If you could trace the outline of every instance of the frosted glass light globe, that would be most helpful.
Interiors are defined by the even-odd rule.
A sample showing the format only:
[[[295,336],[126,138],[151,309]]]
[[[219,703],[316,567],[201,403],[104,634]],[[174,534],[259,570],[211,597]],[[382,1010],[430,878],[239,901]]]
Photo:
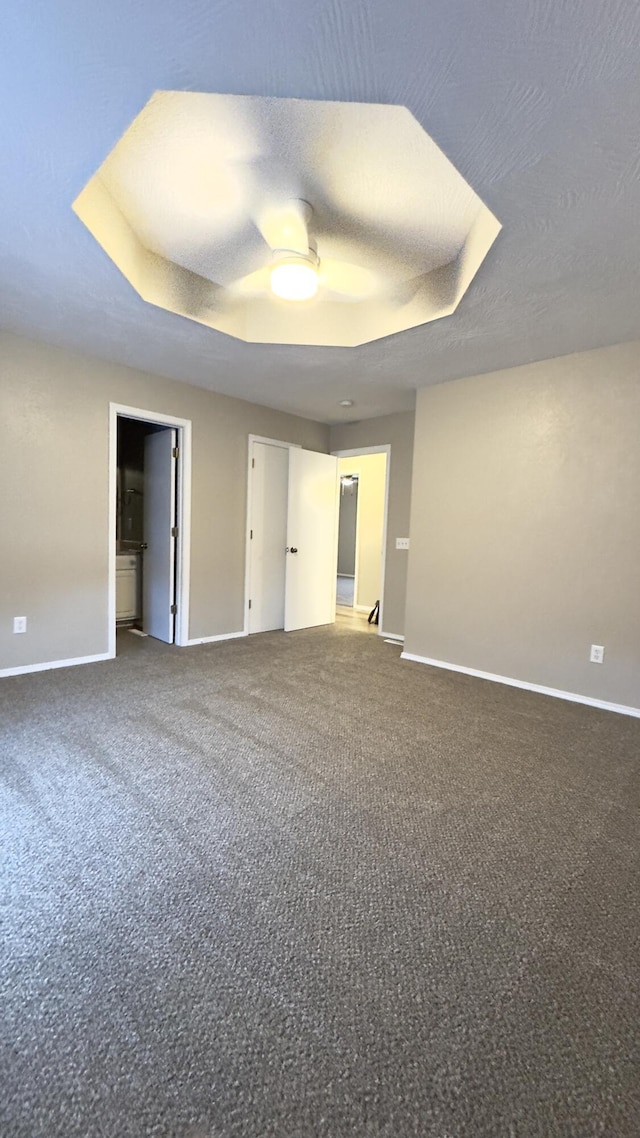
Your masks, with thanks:
[[[318,290],[318,276],[316,266],[301,258],[299,259],[282,261],[272,268],[270,276],[270,284],[272,292],[277,296],[283,299],[293,301],[303,301],[313,298]]]

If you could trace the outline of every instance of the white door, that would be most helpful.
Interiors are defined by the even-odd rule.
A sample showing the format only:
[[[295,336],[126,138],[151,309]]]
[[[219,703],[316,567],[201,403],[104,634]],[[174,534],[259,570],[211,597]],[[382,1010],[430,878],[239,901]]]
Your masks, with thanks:
[[[292,447],[289,453],[289,490],[288,495],[285,615],[284,629],[289,631],[335,622],[337,550],[339,505],[338,480],[338,459],[334,456]]]
[[[248,632],[255,633],[284,628],[288,482],[289,448],[254,441],[252,451],[250,514],[251,521],[250,542],[249,594],[251,602],[248,614]]]
[[[168,643],[174,643],[175,573],[176,475],[176,460],[174,453],[177,431],[173,428],[166,428],[145,436],[144,473],[144,539],[146,546],[142,557],[143,629],[148,635]]]

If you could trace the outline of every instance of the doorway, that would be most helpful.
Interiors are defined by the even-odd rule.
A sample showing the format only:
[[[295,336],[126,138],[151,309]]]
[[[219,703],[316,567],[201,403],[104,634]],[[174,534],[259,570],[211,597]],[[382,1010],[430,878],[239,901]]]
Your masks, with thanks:
[[[112,404],[110,410],[109,635],[109,654],[116,655],[116,629],[129,629],[169,644],[188,644],[189,527],[190,507],[190,422],[143,410]]]
[[[249,436],[246,580],[246,630],[249,634],[280,629],[291,631],[332,623],[335,619],[336,566],[338,529],[338,482],[336,457],[274,440]]]
[[[386,550],[388,487],[390,448],[387,444],[374,447],[336,452],[339,460],[340,502],[336,600],[338,615],[361,618],[373,610],[376,602],[380,602],[378,629],[382,629]]]
[[[338,607],[354,607],[355,596],[356,555],[359,474],[350,470],[346,472],[340,471],[339,538],[338,542],[337,587],[336,602]]]

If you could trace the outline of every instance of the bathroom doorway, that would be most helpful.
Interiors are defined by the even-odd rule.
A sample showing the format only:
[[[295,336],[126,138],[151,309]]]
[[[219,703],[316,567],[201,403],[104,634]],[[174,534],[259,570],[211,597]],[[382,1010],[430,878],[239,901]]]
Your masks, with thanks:
[[[110,575],[109,601],[110,645],[116,652],[116,629],[129,631],[170,644],[188,643],[188,628],[190,453],[190,422],[112,404],[110,440]]]

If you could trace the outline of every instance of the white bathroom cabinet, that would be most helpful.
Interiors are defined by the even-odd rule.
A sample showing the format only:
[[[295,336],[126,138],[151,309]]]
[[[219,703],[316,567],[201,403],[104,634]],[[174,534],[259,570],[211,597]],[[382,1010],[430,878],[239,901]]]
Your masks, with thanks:
[[[140,554],[116,554],[116,621],[135,620],[140,616]]]

